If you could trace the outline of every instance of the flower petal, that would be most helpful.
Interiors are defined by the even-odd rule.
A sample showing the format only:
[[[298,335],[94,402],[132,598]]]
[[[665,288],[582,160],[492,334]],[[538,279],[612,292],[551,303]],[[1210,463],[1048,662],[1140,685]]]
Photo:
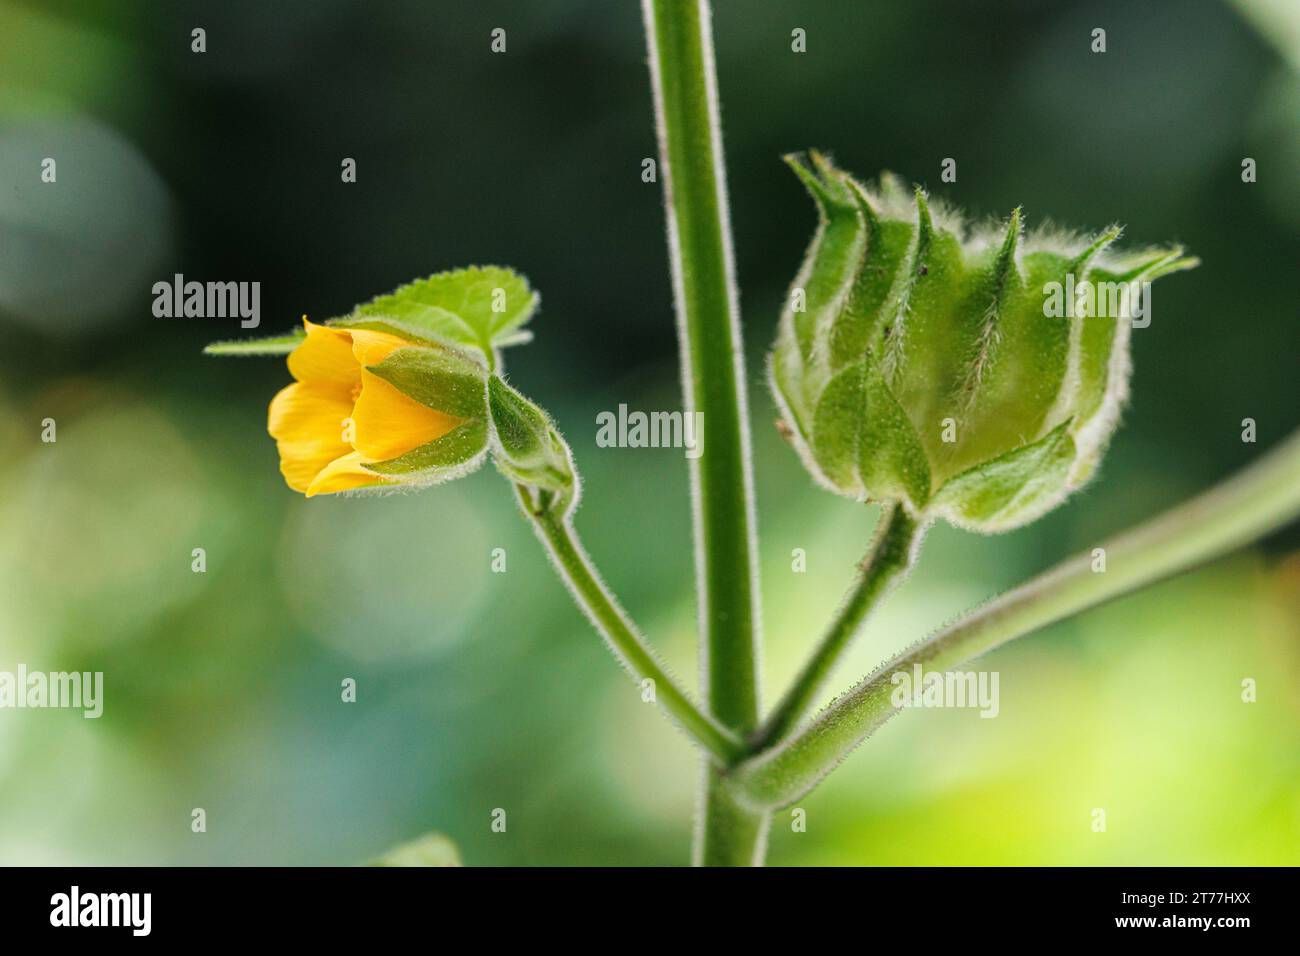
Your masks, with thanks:
[[[351,329],[350,333],[352,338],[352,349],[355,360],[362,366],[372,366],[381,362],[396,349],[413,345],[409,341],[388,333],[363,329]]]
[[[368,371],[363,371],[361,393],[352,412],[355,428],[352,446],[369,461],[381,461],[394,458],[443,436],[462,423],[463,419],[430,408],[407,396],[385,380]]]
[[[268,418],[268,431],[277,442],[281,471],[290,487],[295,491],[306,492],[312,481],[326,466],[339,457],[350,453],[353,449],[343,440],[344,422],[353,414],[350,389],[318,382],[300,383],[288,385],[276,395],[270,404]]]
[[[353,452],[336,459],[326,466],[312,481],[306,491],[306,496],[311,497],[321,494],[329,494],[369,486],[388,484],[392,482],[362,467],[363,457],[360,453]]]
[[[353,342],[351,334],[346,330],[315,324],[303,319],[307,337],[289,356],[287,361],[289,369],[294,378],[300,382],[319,381],[349,389],[359,383],[360,365],[353,353]]]

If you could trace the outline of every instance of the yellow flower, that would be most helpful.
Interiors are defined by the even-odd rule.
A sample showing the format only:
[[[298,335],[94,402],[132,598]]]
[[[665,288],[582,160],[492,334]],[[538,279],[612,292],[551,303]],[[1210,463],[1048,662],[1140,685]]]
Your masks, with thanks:
[[[306,338],[288,357],[288,368],[296,381],[279,392],[269,406],[268,432],[277,441],[281,470],[289,487],[308,496],[400,482],[367,469],[365,465],[393,459],[451,432],[465,420],[421,404],[369,370],[398,349],[416,346],[407,340],[385,332],[318,325],[305,320]]]

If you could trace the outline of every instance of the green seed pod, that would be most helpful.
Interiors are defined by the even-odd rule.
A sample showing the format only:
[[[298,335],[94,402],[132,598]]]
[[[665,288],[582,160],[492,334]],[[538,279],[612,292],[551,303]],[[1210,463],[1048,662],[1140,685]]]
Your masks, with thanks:
[[[1119,255],[1109,248],[1121,231],[1112,227],[1090,241],[1050,231],[1024,236],[1018,208],[998,229],[968,230],[959,217],[887,174],[876,188],[867,188],[814,152],[811,167],[794,157],[786,158],[818,204],[820,223],[786,302],[769,368],[772,386],[790,438],[813,476],[827,488],[858,500],[900,501],[917,518],[942,517],[957,525],[986,532],[1006,530],[1036,519],[1089,479],[1116,427],[1130,375],[1129,340],[1135,317],[1148,315],[1150,280],[1197,264],[1177,247]]]

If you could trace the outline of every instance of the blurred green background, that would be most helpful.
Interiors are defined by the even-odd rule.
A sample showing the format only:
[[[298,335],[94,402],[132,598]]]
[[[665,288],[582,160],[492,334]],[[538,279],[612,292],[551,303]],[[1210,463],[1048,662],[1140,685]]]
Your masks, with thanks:
[[[151,283],[172,277],[262,282],[262,333],[333,315],[415,276],[476,261],[516,266],[543,292],[536,342],[509,354],[513,382],[556,414],[587,479],[578,525],[604,573],[678,674],[691,682],[696,665],[686,461],[677,451],[595,448],[597,411],[678,406],[677,365],[659,186],[640,181],[641,160],[656,150],[638,4],[630,0],[119,3],[0,0],[0,668],[103,670],[107,705],[98,722],[71,711],[0,711],[0,863],[352,863],[435,828],[453,837],[468,864],[680,864],[687,860],[697,769],[690,745],[641,700],[570,603],[494,471],[416,496],[302,500],[281,483],[265,405],[288,378],[282,362],[202,359],[205,341],[242,335],[235,320],[154,319]],[[1098,482],[1039,524],[996,539],[936,529],[915,578],[874,621],[836,680],[843,685],[964,608],[1228,475],[1297,426],[1300,24],[1288,3],[791,2],[719,0],[715,33],[755,432],[768,701],[782,689],[840,595],[870,535],[875,514],[815,489],[776,434],[761,361],[815,218],[780,154],[816,145],[865,178],[888,167],[983,217],[1023,204],[1028,219],[1092,229],[1123,220],[1129,243],[1181,240],[1204,266],[1160,284],[1150,328],[1135,333],[1135,399]],[[1300,536],[1294,526],[1247,552],[1025,639],[984,661],[1002,674],[999,720],[964,711],[912,711],[891,722],[805,801],[807,833],[777,815],[770,859],[775,864],[1300,864]],[[57,157],[58,185],[38,182],[42,157]],[[341,158],[357,158],[358,183],[340,183]],[[958,159],[958,183],[938,181],[943,157]],[[507,54],[488,51],[494,27],[507,29]],[[1092,28],[1107,29],[1107,53],[1089,52]],[[1241,183],[1242,157],[1258,161],[1258,183]],[[191,28],[207,29],[207,53],[190,52]],[[507,550],[507,574],[490,573],[491,549]],[[1258,421],[1258,445],[1240,441],[1244,417]],[[808,53],[790,52],[792,28],[807,30]],[[807,550],[808,573],[791,573],[791,549]],[[358,702],[340,702],[343,678],[358,680]],[[57,419],[57,444],[39,441],[44,418]],[[193,807],[207,810],[207,833],[190,832]],[[194,547],[207,549],[207,573],[190,571]],[[496,807],[508,811],[507,833],[489,830]],[[1246,677],[1258,682],[1258,703],[1240,701]],[[1094,807],[1107,810],[1107,833],[1091,831]]]

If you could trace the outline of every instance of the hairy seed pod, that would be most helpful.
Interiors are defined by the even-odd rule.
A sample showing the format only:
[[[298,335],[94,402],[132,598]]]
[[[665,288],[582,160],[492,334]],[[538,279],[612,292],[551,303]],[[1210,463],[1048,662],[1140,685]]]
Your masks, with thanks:
[[[1091,240],[1053,232],[1024,235],[1019,208],[998,229],[968,230],[960,218],[886,173],[877,187],[867,188],[814,152],[811,165],[786,157],[819,206],[819,225],[787,301],[770,361],[770,380],[788,432],[806,466],[823,486],[857,500],[899,501],[918,518],[942,517],[959,526],[987,532],[1007,530],[1038,518],[1090,478],[1116,427],[1130,376],[1130,333],[1136,317],[1149,315],[1149,283],[1159,276],[1196,265],[1176,247],[1119,254],[1111,248],[1121,231],[1113,226]]]

